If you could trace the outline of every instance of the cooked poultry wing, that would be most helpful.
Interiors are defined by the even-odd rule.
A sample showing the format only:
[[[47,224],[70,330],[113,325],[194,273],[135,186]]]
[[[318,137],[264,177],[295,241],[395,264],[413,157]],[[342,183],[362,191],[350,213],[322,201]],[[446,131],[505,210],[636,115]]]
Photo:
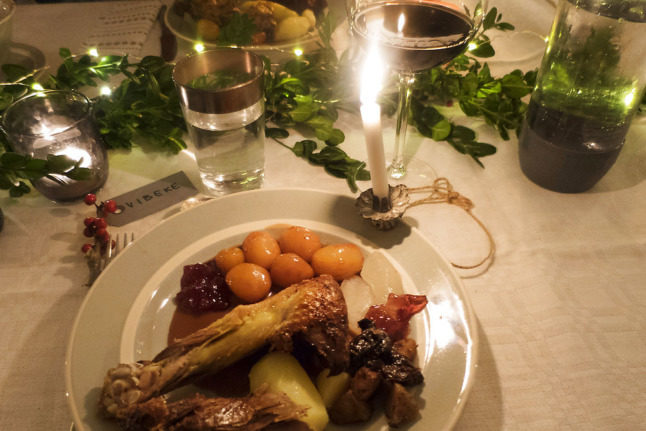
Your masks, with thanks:
[[[105,378],[100,401],[100,410],[109,418],[125,418],[129,413],[129,407],[168,392],[204,375],[216,372],[269,344],[272,349],[290,352],[292,348],[292,337],[297,334],[313,346],[334,373],[347,368],[349,335],[346,304],[338,285],[332,277],[323,275],[291,286],[259,303],[239,306],[212,324],[182,339],[165,349],[151,361],[142,361],[130,364],[121,364],[109,370]]]

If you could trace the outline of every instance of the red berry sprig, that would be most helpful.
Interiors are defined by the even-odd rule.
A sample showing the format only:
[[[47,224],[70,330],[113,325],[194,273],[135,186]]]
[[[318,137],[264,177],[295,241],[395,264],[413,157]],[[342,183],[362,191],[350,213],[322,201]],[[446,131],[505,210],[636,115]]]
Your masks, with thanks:
[[[95,244],[85,243],[81,249],[82,253],[87,254],[99,243],[102,253],[110,242],[111,249],[115,247],[115,241],[110,241],[110,235],[107,229],[107,222],[104,216],[108,213],[114,213],[118,210],[115,200],[109,200],[103,201],[98,204],[96,194],[90,193],[85,196],[84,201],[88,206],[94,205],[96,208],[97,217],[88,217],[84,219],[84,226],[83,234],[88,238],[95,238]]]

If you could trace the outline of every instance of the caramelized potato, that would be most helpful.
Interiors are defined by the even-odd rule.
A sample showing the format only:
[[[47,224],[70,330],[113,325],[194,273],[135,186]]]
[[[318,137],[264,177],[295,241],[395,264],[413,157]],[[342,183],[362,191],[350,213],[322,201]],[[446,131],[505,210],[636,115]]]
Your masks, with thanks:
[[[281,250],[278,243],[269,233],[262,231],[255,231],[247,235],[243,242],[242,247],[246,262],[254,263],[263,267],[269,269],[275,258],[280,254]]]
[[[332,276],[339,281],[349,278],[361,271],[363,264],[363,255],[358,246],[350,243],[334,244],[323,247],[315,252],[312,258],[312,267],[317,275],[328,274]]]
[[[304,227],[296,226],[292,226],[283,231],[278,240],[282,253],[295,253],[304,259],[308,262],[311,262],[312,256],[317,250],[321,248],[321,241],[319,236],[315,233]]]
[[[286,287],[306,279],[312,278],[314,274],[312,267],[302,258],[298,255],[294,253],[284,253],[277,256],[271,267],[270,274],[274,284],[281,287]]]
[[[229,270],[226,275],[225,280],[232,292],[242,301],[248,303],[252,303],[257,302],[265,298],[269,293],[272,283],[269,272],[261,266],[251,263],[240,263]]]
[[[218,268],[226,274],[229,270],[238,264],[243,263],[245,259],[243,251],[238,247],[229,247],[231,248],[224,249],[217,253],[215,257],[215,262]]]

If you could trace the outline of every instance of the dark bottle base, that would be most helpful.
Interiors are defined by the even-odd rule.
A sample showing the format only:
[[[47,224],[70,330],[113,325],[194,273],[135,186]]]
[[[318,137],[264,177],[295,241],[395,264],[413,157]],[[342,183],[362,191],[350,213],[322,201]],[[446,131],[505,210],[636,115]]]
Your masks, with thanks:
[[[532,181],[543,188],[564,193],[579,193],[589,190],[605,175],[615,162],[621,150],[628,126],[603,127],[591,120],[578,117],[542,107],[532,102],[519,139],[519,160],[522,171]]]

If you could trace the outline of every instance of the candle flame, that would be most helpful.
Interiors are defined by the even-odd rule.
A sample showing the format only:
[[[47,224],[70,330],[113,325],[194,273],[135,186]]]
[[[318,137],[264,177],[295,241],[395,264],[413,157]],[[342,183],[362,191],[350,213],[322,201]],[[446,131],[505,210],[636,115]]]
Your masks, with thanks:
[[[360,99],[362,104],[376,103],[378,95],[382,87],[382,78],[385,66],[380,56],[378,48],[374,45],[372,45],[369,50],[361,73],[360,92]]]

